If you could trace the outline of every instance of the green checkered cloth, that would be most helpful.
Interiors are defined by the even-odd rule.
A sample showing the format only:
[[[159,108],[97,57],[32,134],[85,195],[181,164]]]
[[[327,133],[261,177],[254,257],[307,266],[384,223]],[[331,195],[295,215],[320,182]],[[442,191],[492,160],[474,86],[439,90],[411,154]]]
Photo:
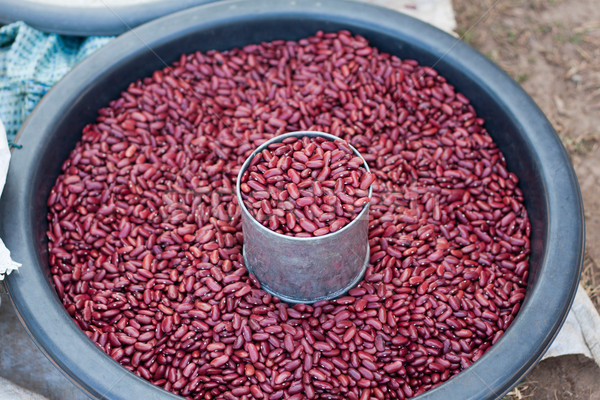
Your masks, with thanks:
[[[16,22],[0,28],[0,119],[5,126],[9,142],[13,141],[21,125],[48,90],[72,68],[79,62],[110,41],[114,37],[101,37],[97,36],[87,37],[66,36],[41,32],[21,22]]]

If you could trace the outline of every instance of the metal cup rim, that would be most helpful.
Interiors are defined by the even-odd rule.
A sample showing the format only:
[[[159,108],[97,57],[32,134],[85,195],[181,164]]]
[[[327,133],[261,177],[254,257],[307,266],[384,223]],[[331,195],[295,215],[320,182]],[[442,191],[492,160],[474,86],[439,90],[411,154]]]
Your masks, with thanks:
[[[352,228],[358,220],[367,216],[369,207],[372,201],[366,203],[360,213],[346,225],[337,231],[328,233],[322,236],[302,237],[290,236],[276,232],[266,227],[254,218],[250,213],[245,205],[241,196],[241,179],[242,175],[247,169],[254,156],[266,148],[271,144],[280,142],[289,137],[301,137],[305,136],[314,137],[323,137],[330,140],[345,140],[332,134],[318,131],[292,131],[274,137],[266,141],[257,147],[247,158],[242,165],[236,179],[236,197],[242,212],[248,217],[262,230],[266,231],[283,239],[300,242],[305,242],[318,241],[329,238],[334,235],[340,234]],[[371,172],[367,162],[359,151],[349,143],[347,143],[354,153],[362,159],[367,172]],[[368,197],[372,199],[372,183],[369,187]]]

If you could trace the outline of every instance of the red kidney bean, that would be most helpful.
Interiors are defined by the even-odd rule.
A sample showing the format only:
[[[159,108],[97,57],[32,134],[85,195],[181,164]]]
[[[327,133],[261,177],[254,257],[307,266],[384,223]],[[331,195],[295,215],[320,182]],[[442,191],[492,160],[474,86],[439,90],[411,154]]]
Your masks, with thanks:
[[[222,52],[214,51],[184,55],[169,67],[131,84],[118,99],[99,111],[97,121],[87,126],[48,197],[49,262],[54,285],[68,313],[92,341],[132,373],[185,398],[330,398],[406,398],[419,394],[461,372],[495,344],[515,317],[526,294],[530,228],[517,178],[507,169],[503,158],[469,101],[432,69],[379,52],[362,37],[343,32],[323,33],[296,41],[275,41]],[[346,226],[365,203],[371,185],[369,224],[370,263],[363,281],[341,298],[310,305],[289,305],[261,290],[259,281],[244,268],[240,214],[234,188],[239,167],[257,146],[283,131],[314,130],[334,133],[341,141],[287,140],[254,157],[241,188],[256,219],[282,233],[322,235]],[[347,147],[352,144],[371,166],[371,175],[361,171],[362,163]]]

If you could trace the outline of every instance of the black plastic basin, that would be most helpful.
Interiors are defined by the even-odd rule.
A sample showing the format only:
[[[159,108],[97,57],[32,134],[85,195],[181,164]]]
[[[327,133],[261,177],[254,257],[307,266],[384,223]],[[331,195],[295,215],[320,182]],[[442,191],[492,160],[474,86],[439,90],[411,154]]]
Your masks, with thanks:
[[[471,100],[480,116],[485,118],[487,128],[505,155],[510,169],[519,176],[532,226],[530,283],[524,305],[505,335],[475,364],[447,382],[423,395],[419,399],[488,399],[500,397],[516,384],[539,360],[561,327],[575,294],[581,270],[584,238],[583,208],[577,180],[567,155],[553,128],[535,104],[518,85],[488,59],[457,39],[431,26],[404,15],[377,7],[337,0],[254,0],[212,3],[165,17],[142,26],[120,37],[81,63],[48,93],[22,128],[18,141],[23,147],[14,152],[7,183],[0,207],[0,234],[23,267],[8,277],[7,286],[14,306],[32,338],[47,356],[78,385],[94,398],[125,399],[159,399],[178,398],[131,374],[106,355],[76,326],[62,306],[49,277],[46,232],[46,199],[64,161],[79,139],[84,125],[95,120],[97,110],[119,96],[129,83],[176,60],[180,54],[197,50],[224,49],[272,39],[296,39],[313,34],[318,30],[333,31],[344,29],[363,35],[381,50],[434,67]]]

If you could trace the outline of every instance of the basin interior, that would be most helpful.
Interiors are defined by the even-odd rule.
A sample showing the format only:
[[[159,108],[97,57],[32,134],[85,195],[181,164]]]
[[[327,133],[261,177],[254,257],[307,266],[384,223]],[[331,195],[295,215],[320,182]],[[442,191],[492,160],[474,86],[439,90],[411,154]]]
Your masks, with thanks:
[[[170,64],[178,59],[181,54],[197,51],[225,50],[250,44],[279,39],[296,40],[313,34],[319,30],[330,32],[346,29],[366,37],[374,47],[404,59],[416,59],[422,65],[432,66],[471,101],[479,117],[484,118],[486,128],[506,158],[508,169],[518,175],[532,227],[530,285],[535,283],[546,237],[547,201],[543,196],[545,189],[539,173],[536,154],[524,137],[518,122],[496,104],[494,94],[483,90],[485,83],[478,81],[467,73],[414,43],[361,26],[316,19],[297,20],[282,16],[275,20],[271,18],[247,20],[190,33],[183,39],[167,37],[160,45],[141,50],[140,54],[125,60],[104,73],[93,87],[89,87],[75,103],[59,117],[46,138],[47,144],[40,155],[40,162],[32,186],[38,189],[31,196],[34,213],[31,223],[38,248],[40,265],[47,266],[46,201],[63,163],[80,138],[83,126],[96,120],[98,109],[108,105],[109,101],[118,98],[130,83]]]

